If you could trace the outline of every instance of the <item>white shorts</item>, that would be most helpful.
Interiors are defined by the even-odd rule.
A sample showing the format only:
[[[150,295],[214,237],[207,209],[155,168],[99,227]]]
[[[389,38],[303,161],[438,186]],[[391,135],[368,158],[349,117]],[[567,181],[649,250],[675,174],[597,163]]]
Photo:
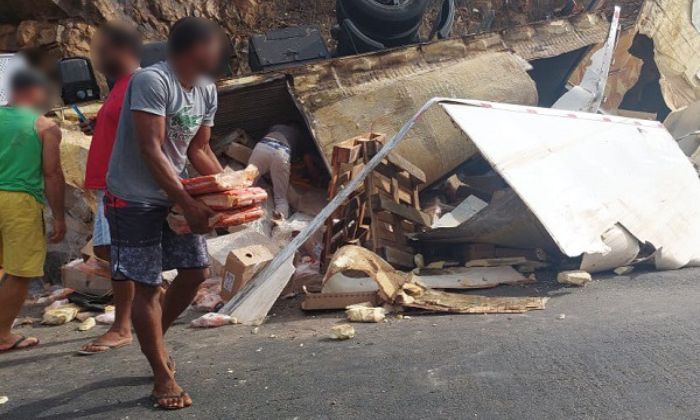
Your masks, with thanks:
[[[96,211],[94,221],[93,235],[92,242],[93,246],[111,246],[111,239],[109,225],[105,213],[105,207],[104,202],[105,192],[102,190],[95,190],[96,202]]]

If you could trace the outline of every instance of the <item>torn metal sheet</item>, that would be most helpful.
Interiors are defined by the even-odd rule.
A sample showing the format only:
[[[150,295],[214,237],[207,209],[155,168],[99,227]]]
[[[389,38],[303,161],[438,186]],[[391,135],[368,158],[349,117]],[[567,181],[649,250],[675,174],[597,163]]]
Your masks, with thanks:
[[[668,107],[672,110],[676,110],[688,105],[700,99],[700,81],[699,77],[700,67],[700,34],[692,22],[693,0],[646,0],[643,5],[637,22],[638,32],[652,38],[654,45],[654,59],[661,75],[660,83],[663,96]]]
[[[345,246],[337,251],[329,265],[326,277],[349,270],[362,272],[374,280],[378,286],[380,296],[388,303],[395,303],[406,307],[419,308],[439,312],[462,313],[520,313],[532,310],[545,308],[547,297],[490,297],[442,292],[427,287],[410,274],[395,270],[392,266],[380,257],[367,249],[356,246]]]
[[[450,116],[469,136],[482,154],[513,189],[536,217],[563,253],[571,257],[587,254],[616,255],[603,236],[610,228],[619,224],[640,242],[648,242],[656,248],[655,263],[660,270],[700,265],[700,182],[692,166],[667,130],[659,122],[475,101],[442,104]]]
[[[601,235],[602,240],[609,249],[609,252],[592,254],[588,253],[584,254],[581,262],[580,269],[589,272],[599,272],[606,271],[631,264],[636,258],[640,251],[639,241],[633,236],[622,226],[618,224],[612,227]]]
[[[619,107],[628,91],[638,82],[644,61],[639,58],[633,56],[629,51],[637,34],[636,28],[632,27],[622,31],[618,39],[608,77],[603,100],[601,107],[607,112],[617,115]],[[580,84],[583,78],[585,72],[591,63],[591,56],[601,49],[604,43],[593,48],[591,52],[582,60],[569,79],[569,84],[574,85]]]
[[[575,86],[567,92],[553,104],[552,108],[576,111],[589,112],[594,113],[598,111],[603,100],[610,68],[614,55],[619,26],[620,12],[620,7],[616,5],[610,26],[608,38],[603,47],[594,53],[591,57],[591,63],[586,70],[584,74],[580,85]]]
[[[680,148],[687,156],[691,156],[697,151],[700,146],[700,101],[697,101],[684,108],[673,112],[668,115],[664,122],[665,126],[678,143]]]
[[[461,224],[453,228],[440,228],[424,233],[416,235],[417,239],[428,242],[455,243],[477,243],[498,245],[504,247],[527,249],[540,248],[549,253],[558,253],[558,247],[538,220],[528,207],[512,189],[508,189],[495,194],[488,206]]]

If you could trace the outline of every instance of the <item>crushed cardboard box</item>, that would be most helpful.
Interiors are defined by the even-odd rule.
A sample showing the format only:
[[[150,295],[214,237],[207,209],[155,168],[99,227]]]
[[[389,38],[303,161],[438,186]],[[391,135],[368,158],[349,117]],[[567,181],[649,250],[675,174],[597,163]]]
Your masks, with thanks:
[[[545,308],[547,297],[491,297],[451,293],[434,290],[427,287],[418,281],[410,274],[396,270],[387,262],[369,250],[356,246],[351,245],[344,247],[337,251],[330,263],[326,276],[332,276],[337,273],[350,270],[362,272],[372,278],[377,284],[379,288],[378,293],[383,302],[400,305],[406,307],[423,309],[440,312],[463,313],[520,313]]]

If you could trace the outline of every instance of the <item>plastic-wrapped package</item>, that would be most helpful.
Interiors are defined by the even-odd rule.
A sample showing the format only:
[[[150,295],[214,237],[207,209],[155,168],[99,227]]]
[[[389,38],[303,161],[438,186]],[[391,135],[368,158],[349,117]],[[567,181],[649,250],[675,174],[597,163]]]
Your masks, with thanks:
[[[191,326],[197,328],[208,328],[219,327],[223,326],[237,323],[236,319],[226,315],[215,313],[208,313],[196,319],[191,321]]]
[[[199,196],[196,199],[214,210],[221,211],[246,207],[263,203],[268,197],[267,193],[264,189],[257,187],[246,188],[233,190]]]
[[[211,229],[220,228],[226,228],[251,222],[258,219],[264,215],[264,210],[259,206],[252,206],[231,211],[218,212],[215,216],[209,219],[209,226]],[[190,228],[183,214],[172,212],[168,215],[167,221],[170,227],[176,234],[184,234],[191,233]]]
[[[254,179],[251,173],[243,170],[239,171],[226,170],[218,174],[184,179],[180,180],[187,192],[195,196],[206,194],[222,192],[232,190],[244,189],[252,186]]]

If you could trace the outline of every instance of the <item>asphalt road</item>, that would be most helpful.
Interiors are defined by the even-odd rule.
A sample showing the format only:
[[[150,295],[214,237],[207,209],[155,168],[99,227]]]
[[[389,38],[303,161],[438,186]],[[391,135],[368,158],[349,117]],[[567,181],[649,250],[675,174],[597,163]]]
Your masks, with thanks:
[[[178,364],[178,378],[195,400],[195,406],[178,412],[155,411],[147,397],[150,391],[148,366],[136,346],[89,358],[73,356],[79,345],[105,327],[85,333],[74,332],[75,324],[63,327],[24,329],[43,338],[42,348],[0,356],[0,395],[7,395],[10,401],[0,407],[1,419],[58,418],[130,419],[153,418],[515,418],[611,418],[700,419],[700,304],[700,269],[689,269],[675,272],[633,274],[629,277],[605,276],[580,289],[564,288],[546,280],[531,288],[497,288],[491,294],[540,294],[552,296],[546,310],[520,315],[428,315],[417,313],[381,324],[355,324],[357,338],[339,343],[325,338],[330,327],[341,320],[342,313],[304,315],[297,309],[298,301],[284,301],[275,307],[273,318],[253,335],[250,327],[234,326],[211,330],[193,330],[179,324],[168,340]]]

